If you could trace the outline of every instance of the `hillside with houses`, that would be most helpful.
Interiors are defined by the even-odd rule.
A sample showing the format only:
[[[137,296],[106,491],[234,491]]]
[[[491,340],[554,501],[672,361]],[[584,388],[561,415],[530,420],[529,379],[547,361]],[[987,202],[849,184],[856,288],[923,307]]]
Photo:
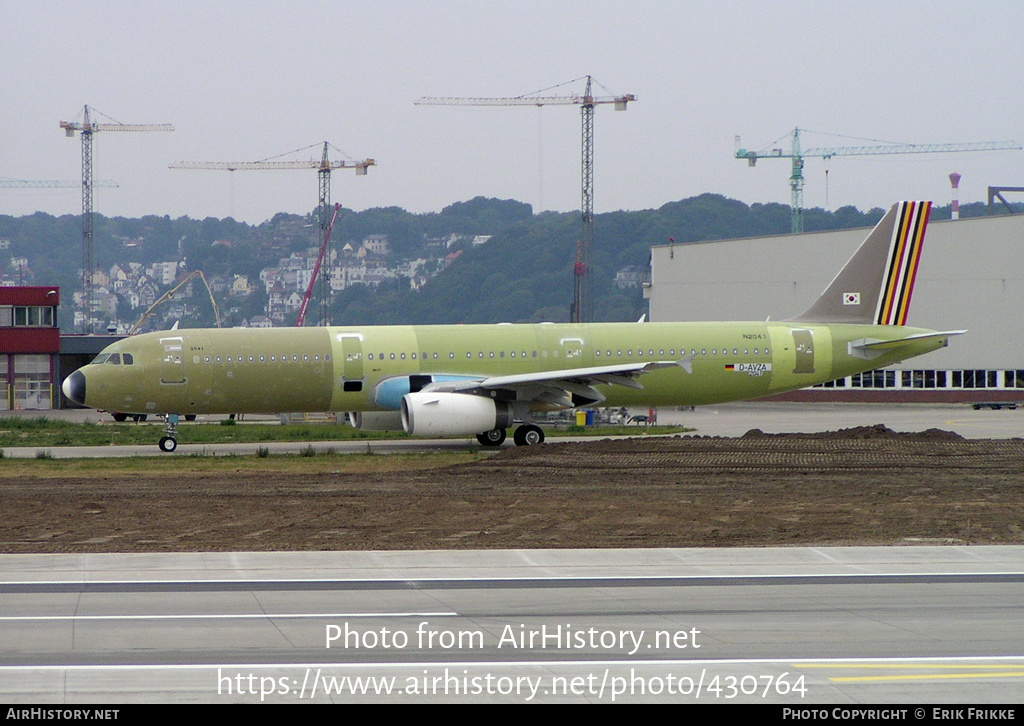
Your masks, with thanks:
[[[224,325],[265,327],[293,325],[320,255],[320,230],[310,216],[280,214],[262,225],[248,226],[231,220],[147,218],[139,220],[97,218],[95,241],[98,267],[94,272],[92,329],[126,333],[158,303],[141,330],[166,328],[179,321],[184,326],[214,325],[214,300]],[[355,285],[373,290],[386,283],[417,291],[467,250],[485,244],[494,232],[533,214],[527,204],[479,199],[449,207],[439,215],[414,215],[395,209],[344,212],[319,272],[332,298]],[[0,261],[7,257],[11,263],[0,267],[0,285],[58,284],[73,294],[65,296],[74,305],[62,308],[61,327],[82,330],[87,324],[81,276],[75,218],[38,214],[18,219],[0,217]],[[316,322],[318,305],[311,306],[311,322]],[[319,302],[320,284],[312,298]],[[187,279],[197,270],[204,274]]]
[[[414,214],[395,207],[341,212],[320,272],[330,298],[329,320],[336,325],[569,321],[580,222],[578,213],[534,212],[521,201],[478,198],[450,205],[438,213]],[[321,235],[315,211],[307,215],[279,214],[257,226],[215,217],[201,220],[150,216],[137,219],[97,217],[94,225],[96,262],[93,330],[128,333],[148,314],[142,330],[215,325],[218,310],[223,326],[293,326],[318,260]],[[717,195],[705,194],[647,210],[597,214],[590,270],[594,320],[635,320],[647,310],[642,291],[649,278],[650,249],[653,245],[778,234],[789,231],[789,207],[781,204],[747,204]],[[59,323],[67,332],[86,328],[82,291],[80,217],[37,214],[21,217],[0,216],[0,285],[60,285],[64,293]],[[805,226],[808,231],[871,226],[883,212],[846,207],[833,211],[806,209]],[[322,319],[319,283],[305,323],[315,325]],[[979,216],[989,212],[981,203],[961,206],[961,216]],[[937,219],[948,214],[948,208],[932,210]]]

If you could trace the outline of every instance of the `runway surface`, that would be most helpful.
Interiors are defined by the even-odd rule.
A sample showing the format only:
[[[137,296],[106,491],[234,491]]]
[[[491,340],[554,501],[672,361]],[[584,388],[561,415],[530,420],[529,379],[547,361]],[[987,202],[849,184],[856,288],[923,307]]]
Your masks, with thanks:
[[[1020,699],[1024,671],[1024,547],[911,547],[903,548],[812,548],[313,553],[165,555],[0,555],[0,701],[57,703],[105,702],[569,702],[974,703],[1011,703]]]

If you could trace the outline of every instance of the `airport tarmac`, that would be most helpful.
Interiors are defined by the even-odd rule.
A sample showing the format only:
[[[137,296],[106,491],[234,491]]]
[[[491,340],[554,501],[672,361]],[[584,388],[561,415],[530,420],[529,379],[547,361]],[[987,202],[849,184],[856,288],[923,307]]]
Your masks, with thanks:
[[[736,437],[756,428],[768,433],[813,433],[880,424],[899,432],[917,432],[935,428],[954,432],[970,439],[992,439],[1024,438],[1024,410],[975,410],[967,404],[895,404],[742,402],[689,409],[658,409],[658,424],[694,427],[694,435]],[[345,453],[439,450],[480,447],[475,439],[410,439],[307,442],[278,442],[243,444],[189,444],[187,435],[188,423],[179,426],[179,448],[171,456],[193,455],[198,453],[228,455],[254,454],[261,445],[276,453],[293,453],[311,446],[318,450]],[[54,458],[147,456],[160,454],[156,446],[161,429],[153,424],[153,445],[86,447],[45,447]],[[6,413],[2,415],[33,417],[47,416],[74,421],[111,422],[109,415],[85,410]],[[40,447],[5,447],[4,454],[12,458],[34,458]],[[657,434],[658,426],[645,428],[637,426],[638,435]],[[548,437],[548,443],[585,440],[573,437]],[[246,420],[273,423],[278,417],[250,417]],[[647,414],[647,409],[637,409],[630,414]],[[509,438],[505,447],[515,446]]]

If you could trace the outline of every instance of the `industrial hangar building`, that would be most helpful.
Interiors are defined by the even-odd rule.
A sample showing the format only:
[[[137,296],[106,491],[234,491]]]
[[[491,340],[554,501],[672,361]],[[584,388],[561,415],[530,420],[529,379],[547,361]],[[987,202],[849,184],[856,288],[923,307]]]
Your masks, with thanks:
[[[774,398],[790,400],[963,402],[1024,402],[1024,214],[929,222],[907,325],[942,331],[967,329],[967,334],[951,338],[949,347],[886,369],[847,378]],[[652,249],[650,286],[647,293],[652,321],[763,320],[782,321],[800,314],[813,303],[862,242],[869,230],[858,229],[659,246]]]
[[[0,286],[0,411],[43,410],[81,407],[67,400],[60,388],[60,383],[67,375],[90,362],[103,348],[124,336],[108,335],[63,335],[58,327],[58,309],[60,302],[60,288],[56,286]]]

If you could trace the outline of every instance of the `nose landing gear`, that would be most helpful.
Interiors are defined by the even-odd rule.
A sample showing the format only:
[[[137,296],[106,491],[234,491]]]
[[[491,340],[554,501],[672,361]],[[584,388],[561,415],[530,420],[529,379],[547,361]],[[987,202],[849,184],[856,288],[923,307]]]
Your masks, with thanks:
[[[168,453],[174,452],[177,447],[176,434],[177,425],[179,421],[179,414],[169,414],[167,417],[167,422],[163,433],[165,434],[159,441],[158,445],[161,451]]]

